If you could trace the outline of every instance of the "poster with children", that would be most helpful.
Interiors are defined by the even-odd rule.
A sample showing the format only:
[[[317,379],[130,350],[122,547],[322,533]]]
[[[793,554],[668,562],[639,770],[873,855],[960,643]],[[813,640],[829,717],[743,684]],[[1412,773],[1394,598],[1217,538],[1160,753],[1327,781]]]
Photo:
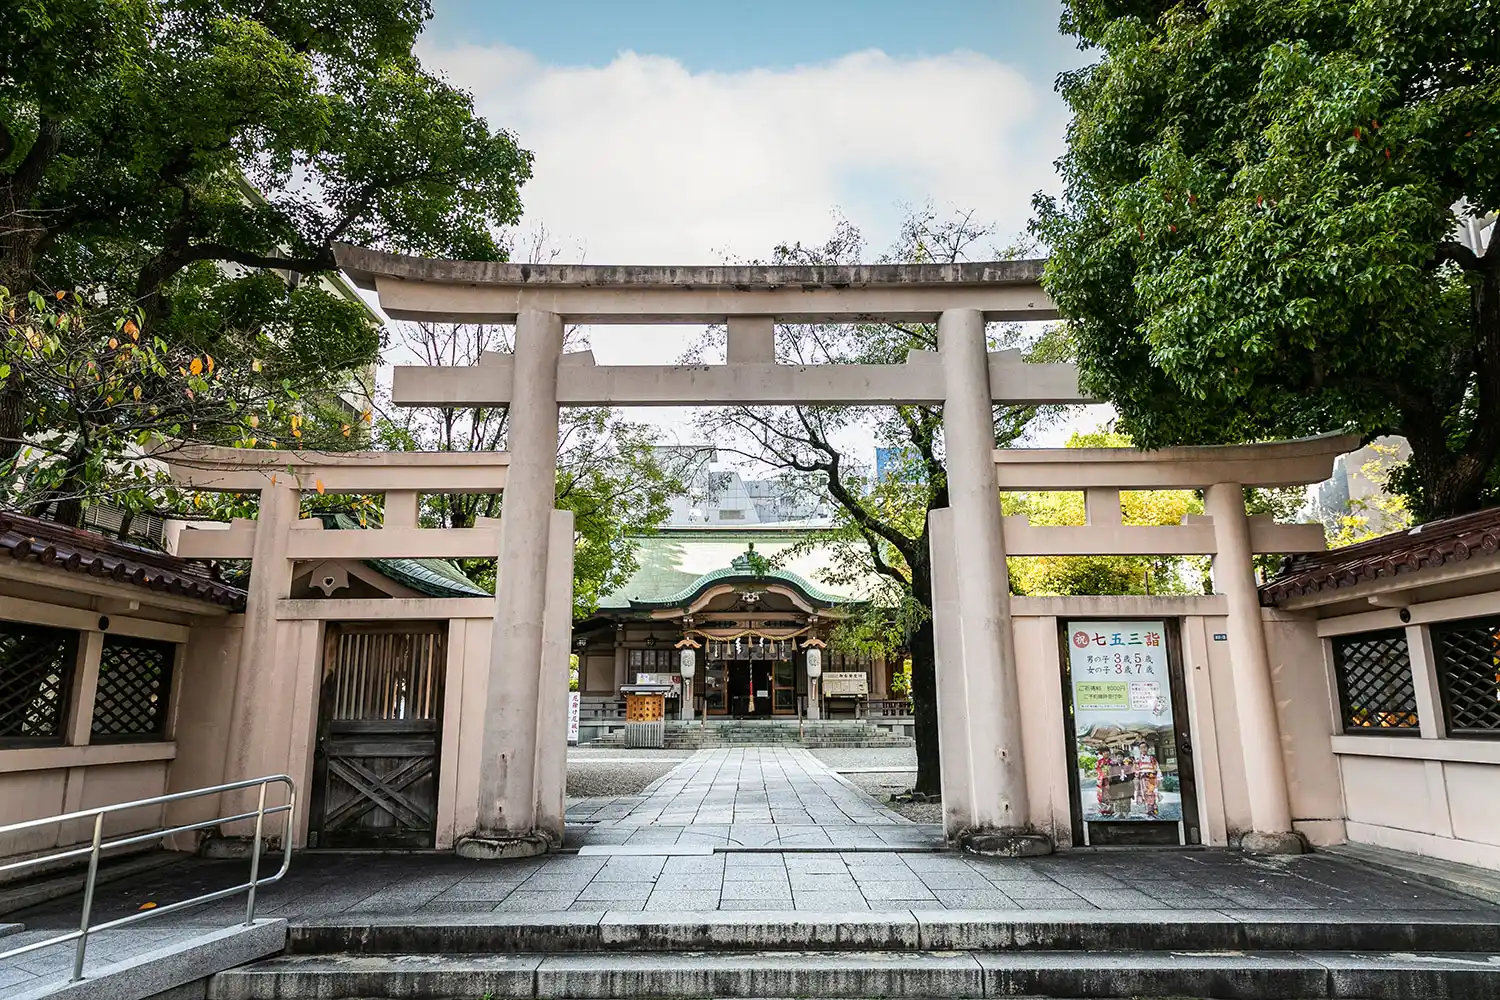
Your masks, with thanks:
[[[1070,621],[1066,624],[1075,731],[1074,756],[1085,822],[1180,821],[1182,812],[1164,621],[1100,621]]]

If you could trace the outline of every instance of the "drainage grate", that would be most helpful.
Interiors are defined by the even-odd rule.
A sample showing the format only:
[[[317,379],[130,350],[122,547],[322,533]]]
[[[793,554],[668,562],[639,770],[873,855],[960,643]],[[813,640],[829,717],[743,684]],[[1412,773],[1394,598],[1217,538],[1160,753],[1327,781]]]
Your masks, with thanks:
[[[1446,623],[1431,629],[1448,736],[1500,737],[1500,616]]]
[[[1361,633],[1338,637],[1332,640],[1344,731],[1351,734],[1418,734],[1419,724],[1411,663],[1404,630]]]

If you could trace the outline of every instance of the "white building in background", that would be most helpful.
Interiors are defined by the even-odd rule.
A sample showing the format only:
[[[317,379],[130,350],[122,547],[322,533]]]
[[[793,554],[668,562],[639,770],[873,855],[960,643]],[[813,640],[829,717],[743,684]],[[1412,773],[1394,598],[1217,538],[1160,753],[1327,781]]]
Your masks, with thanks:
[[[683,476],[688,486],[687,492],[670,499],[671,514],[663,527],[739,527],[774,524],[813,528],[831,525],[832,511],[826,498],[797,495],[777,479],[746,479],[741,472],[722,463],[716,449],[706,445],[660,449],[669,456],[684,463],[687,470]]]

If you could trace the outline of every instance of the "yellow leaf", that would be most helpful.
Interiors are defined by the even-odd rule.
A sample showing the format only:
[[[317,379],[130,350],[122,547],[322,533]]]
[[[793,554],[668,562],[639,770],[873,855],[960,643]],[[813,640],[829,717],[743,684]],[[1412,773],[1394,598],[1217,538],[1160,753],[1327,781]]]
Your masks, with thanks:
[[[132,320],[125,320],[122,330],[134,340],[138,340],[139,332],[138,328]]]
[[[64,299],[66,294],[64,291],[60,290],[56,293],[56,299],[60,301]]]
[[[179,370],[180,374],[185,377],[189,376],[187,370],[181,366],[179,366]]]
[[[256,445],[258,439],[254,437],[249,437],[246,442],[246,447],[253,449]]]
[[[301,438],[301,433],[300,429],[293,428],[292,435],[297,438]]]
[[[262,371],[262,362],[258,359],[252,360],[252,371],[258,373]]]
[[[114,338],[111,338],[108,343],[109,348],[113,350],[118,348],[119,344],[118,340]]]
[[[142,390],[140,386],[136,386],[133,390],[133,396],[136,401],[140,401],[142,397]]]
[[[206,367],[209,374],[213,373],[215,366],[214,359],[209,355],[205,354]]]
[[[367,410],[362,413],[362,419],[367,423],[372,423],[373,417],[372,411]]]
[[[190,363],[189,368],[192,375],[196,376],[202,374],[203,370],[203,362],[199,359],[195,357]]]
[[[351,432],[351,428],[349,424],[342,424],[342,436],[349,437]]]
[[[320,480],[315,480],[315,487],[318,493],[321,495],[325,493],[325,488],[323,482]]]

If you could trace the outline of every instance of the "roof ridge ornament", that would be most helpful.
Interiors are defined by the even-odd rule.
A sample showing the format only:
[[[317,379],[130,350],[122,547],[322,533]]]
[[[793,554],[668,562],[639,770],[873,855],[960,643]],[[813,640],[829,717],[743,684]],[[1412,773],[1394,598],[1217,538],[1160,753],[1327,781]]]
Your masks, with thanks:
[[[770,560],[754,551],[754,542],[748,542],[746,552],[734,558],[731,562],[731,569],[758,577],[763,577],[767,575],[771,568]]]

